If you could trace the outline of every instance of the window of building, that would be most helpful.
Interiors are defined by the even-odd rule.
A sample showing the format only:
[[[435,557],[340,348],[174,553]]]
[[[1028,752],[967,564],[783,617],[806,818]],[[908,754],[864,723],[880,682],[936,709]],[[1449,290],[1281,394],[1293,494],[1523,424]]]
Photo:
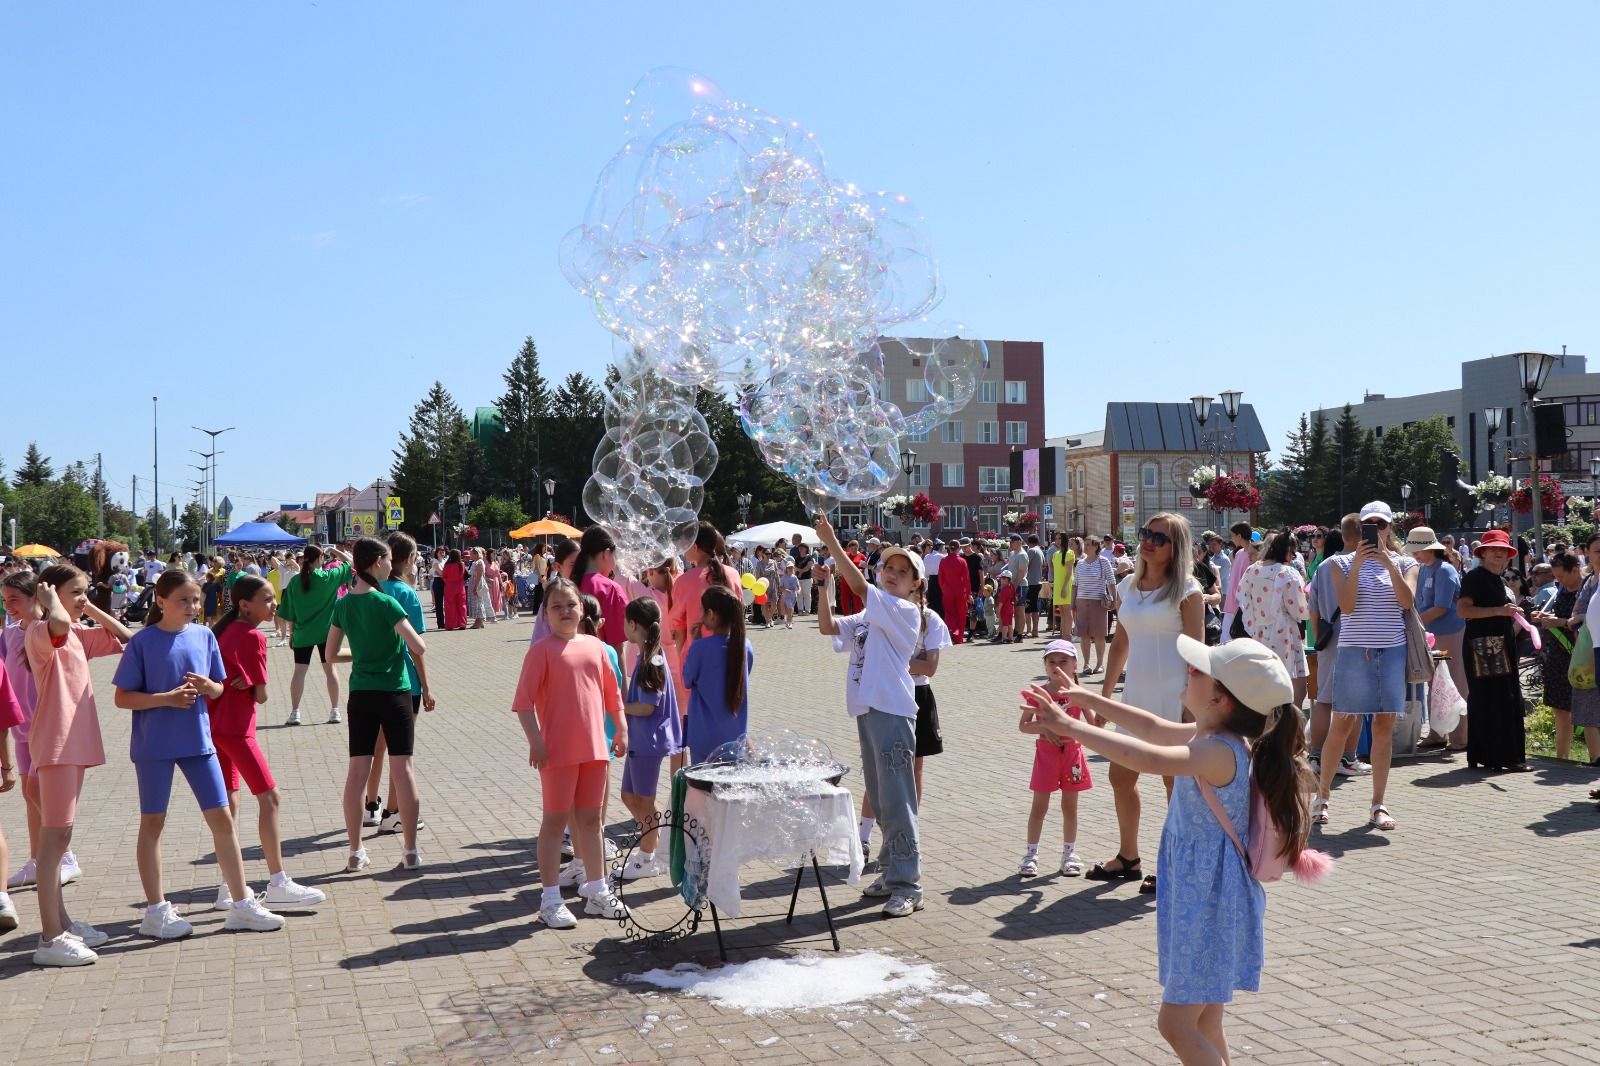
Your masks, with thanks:
[[[867,509],[862,505],[840,505],[836,519],[840,530],[861,530],[868,522]]]
[[[1454,428],[1456,424],[1456,419],[1454,415],[1446,416],[1446,423],[1449,428]]]
[[[908,479],[910,487],[914,490],[926,490],[929,486],[929,463],[915,463]]]
[[[1027,383],[1023,381],[1013,381],[1009,380],[1004,383],[1005,389],[1005,402],[1009,404],[1022,404],[1027,402]]]
[[[906,379],[905,393],[907,402],[927,402],[932,399],[925,380],[921,378]]]
[[[985,420],[977,422],[977,443],[984,444],[999,444],[999,422],[994,420]]]
[[[929,432],[925,429],[913,432],[908,432],[905,437],[906,443],[927,443],[929,439]]]
[[[1010,492],[1010,466],[978,466],[979,482],[979,491],[986,493],[1003,493]]]
[[[942,468],[942,485],[947,488],[955,488],[964,487],[964,463],[943,463]]]
[[[1383,435],[1384,430],[1384,426],[1377,426],[1374,431],[1375,437],[1381,439]]]
[[[1592,426],[1600,424],[1600,397],[1592,396],[1569,397],[1563,401],[1565,423],[1568,427],[1581,426]]]
[[[999,402],[1000,388],[1000,382],[993,380],[983,380],[978,383],[978,402],[985,404],[995,404]]]
[[[947,530],[963,530],[967,528],[968,522],[968,508],[963,505],[947,505],[942,509],[941,524]]]
[[[1027,423],[1023,421],[1006,421],[1006,444],[1019,445],[1027,443]]]
[[[941,425],[941,440],[945,443],[962,443],[964,436],[962,423],[958,421],[947,421]]]
[[[1158,478],[1159,470],[1157,465],[1153,463],[1146,463],[1141,468],[1141,483],[1143,488],[1148,489],[1154,489],[1158,487]]]
[[[977,509],[977,523],[978,531],[996,534],[1001,531],[1001,520],[1002,508],[996,505],[984,505]]]

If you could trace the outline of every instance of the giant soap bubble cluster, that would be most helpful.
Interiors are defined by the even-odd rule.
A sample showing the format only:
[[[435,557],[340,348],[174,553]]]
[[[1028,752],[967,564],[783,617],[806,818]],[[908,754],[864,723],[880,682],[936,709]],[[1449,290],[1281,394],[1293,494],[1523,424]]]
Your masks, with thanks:
[[[561,242],[561,270],[630,353],[630,393],[647,398],[647,417],[657,391],[691,400],[696,388],[737,393],[744,426],[771,467],[793,481],[809,507],[823,511],[842,501],[867,502],[889,493],[900,474],[899,440],[907,433],[932,429],[971,399],[988,357],[982,341],[959,340],[957,328],[939,329],[920,352],[929,403],[910,417],[903,414],[884,381],[879,340],[888,329],[924,317],[942,297],[937,265],[905,196],[867,192],[830,176],[815,137],[803,128],[731,99],[707,78],[684,70],[658,70],[633,88],[625,110],[626,142],[602,171],[581,224]],[[695,451],[702,437],[685,419],[610,421],[597,456],[594,517],[663,553],[710,468]],[[641,449],[630,441],[634,428],[654,436]]]

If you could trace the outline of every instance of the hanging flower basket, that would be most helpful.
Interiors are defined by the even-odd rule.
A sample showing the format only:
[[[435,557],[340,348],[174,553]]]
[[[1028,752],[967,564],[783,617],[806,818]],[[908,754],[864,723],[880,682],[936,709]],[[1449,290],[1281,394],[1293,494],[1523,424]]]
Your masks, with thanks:
[[[1514,487],[1510,478],[1492,473],[1472,487],[1472,494],[1479,507],[1485,509],[1503,506],[1511,497]]]
[[[1219,473],[1218,468],[1207,465],[1203,465],[1195,468],[1189,475],[1189,487],[1192,493],[1199,496],[1208,497],[1211,486],[1217,480]]]
[[[869,536],[876,537],[881,537],[884,531],[881,526],[874,524],[869,524],[864,528],[864,532]]]
[[[1540,475],[1540,506],[1544,514],[1558,517],[1562,512],[1566,498],[1558,480],[1547,475]],[[1531,513],[1532,507],[1532,500],[1529,481],[1524,480],[1510,497],[1510,504],[1513,510],[1521,514]]]
[[[1018,511],[1007,512],[1005,517],[1008,525],[1016,532],[1026,534],[1034,531],[1038,528],[1040,521],[1040,516],[1037,512],[1031,511],[1024,512]]]
[[[1221,512],[1226,510],[1253,511],[1261,504],[1261,492],[1247,476],[1240,474],[1227,474],[1216,477],[1204,493],[1213,511]]]
[[[911,516],[919,522],[930,525],[939,519],[940,513],[939,507],[935,503],[926,493],[917,493],[910,502],[909,509]]]
[[[1397,517],[1395,525],[1399,535],[1409,534],[1412,529],[1425,525],[1427,520],[1422,511],[1413,510]]]
[[[910,498],[904,495],[890,495],[883,498],[880,502],[880,506],[888,513],[898,519],[904,519],[909,512],[911,502]]]

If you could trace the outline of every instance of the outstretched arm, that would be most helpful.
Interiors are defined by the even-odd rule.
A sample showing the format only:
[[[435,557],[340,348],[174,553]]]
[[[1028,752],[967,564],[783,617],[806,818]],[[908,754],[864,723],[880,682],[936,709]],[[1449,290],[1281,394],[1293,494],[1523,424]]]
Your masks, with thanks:
[[[815,527],[829,553],[831,562],[837,570],[839,576],[857,597],[865,599],[867,592],[867,581],[861,571],[839,543],[836,533],[825,515],[818,514]]]
[[[1112,699],[1107,695],[1096,693],[1070,680],[1065,672],[1058,669],[1052,672],[1052,681],[1064,691],[1071,703],[1096,715],[1099,719],[1113,723],[1137,737],[1153,744],[1186,744],[1195,734],[1195,725],[1191,723],[1175,723],[1143,709]]]
[[[1194,738],[1191,727],[1188,742],[1156,743],[1092,726],[1066,713],[1042,687],[1034,686],[1024,692],[1024,710],[1032,709],[1035,721],[1023,727],[1024,731],[1047,730],[1077,741],[1113,762],[1138,772],[1172,777],[1181,776],[1200,777],[1217,788],[1230,783],[1235,773],[1233,751],[1227,744],[1215,740]]]

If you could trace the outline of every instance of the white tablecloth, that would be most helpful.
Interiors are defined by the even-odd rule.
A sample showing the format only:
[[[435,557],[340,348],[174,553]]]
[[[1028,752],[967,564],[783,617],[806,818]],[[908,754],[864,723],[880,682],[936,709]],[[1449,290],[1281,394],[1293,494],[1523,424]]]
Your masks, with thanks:
[[[685,802],[686,812],[698,821],[710,850],[705,896],[721,913],[738,918],[742,910],[739,875],[740,866],[757,859],[785,861],[791,868],[814,852],[821,865],[848,865],[847,884],[857,884],[864,864],[852,794],[848,789],[819,782],[814,794],[776,798],[759,791],[724,787],[715,792],[689,787]],[[791,805],[798,803],[810,808],[813,818],[795,818]],[[781,812],[762,810],[775,804],[783,804]],[[692,833],[687,842],[690,849],[695,846]]]

